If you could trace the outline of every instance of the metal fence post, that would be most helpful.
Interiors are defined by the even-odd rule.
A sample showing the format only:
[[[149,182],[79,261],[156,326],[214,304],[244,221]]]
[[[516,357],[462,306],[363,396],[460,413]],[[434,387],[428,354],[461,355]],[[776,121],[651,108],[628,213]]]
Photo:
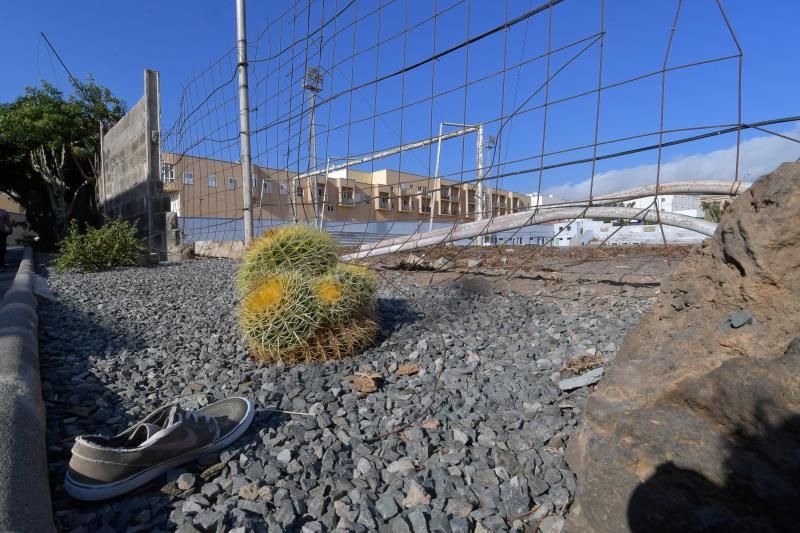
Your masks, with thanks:
[[[239,91],[241,159],[243,186],[244,242],[246,247],[253,241],[252,196],[252,170],[250,144],[249,103],[246,22],[245,0],[237,0],[236,5],[238,62],[237,66]]]

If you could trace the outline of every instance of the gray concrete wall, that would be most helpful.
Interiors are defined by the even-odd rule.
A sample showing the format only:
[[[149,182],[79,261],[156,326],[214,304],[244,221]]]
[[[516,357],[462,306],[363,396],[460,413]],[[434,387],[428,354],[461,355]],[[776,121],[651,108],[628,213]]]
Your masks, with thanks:
[[[160,102],[159,75],[157,71],[144,70],[144,95],[120,121],[103,136],[102,151],[102,176],[98,188],[101,207],[107,218],[125,219],[138,225],[142,237],[146,242],[151,253],[157,253],[161,260],[166,259],[165,220],[164,213],[169,212],[169,197],[163,191],[160,175]]]

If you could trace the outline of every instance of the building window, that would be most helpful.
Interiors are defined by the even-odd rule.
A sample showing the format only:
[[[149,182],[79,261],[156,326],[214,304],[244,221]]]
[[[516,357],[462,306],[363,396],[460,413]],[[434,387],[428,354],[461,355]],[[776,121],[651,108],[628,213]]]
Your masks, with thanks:
[[[216,188],[217,186],[217,179],[216,175],[213,175],[213,174],[208,176],[208,187],[211,188]]]
[[[271,182],[265,179],[262,183],[262,192],[265,194],[271,194],[272,190],[271,186]]]
[[[191,171],[184,171],[183,174],[183,184],[186,185],[193,185],[193,172]]]
[[[391,205],[389,197],[389,193],[385,192],[379,192],[378,205],[379,209],[390,209]]]
[[[354,194],[354,201],[357,202],[357,203],[362,201],[362,197],[361,193],[357,192],[355,193]]]
[[[284,183],[280,183],[279,186],[279,193],[282,195],[287,195],[288,193],[288,188],[286,184]]]
[[[237,185],[237,181],[235,177],[233,176],[229,176],[228,179],[228,189],[232,190],[236,189]]]
[[[180,217],[180,197],[179,193],[172,193],[169,195],[170,199],[170,208],[171,212],[175,212]]]
[[[258,187],[258,176],[254,174],[251,177],[251,190],[255,191]]]
[[[346,205],[353,205],[353,196],[354,192],[352,187],[342,187],[340,194],[340,203]]]
[[[170,183],[175,181],[175,176],[174,169],[172,165],[164,164],[162,167],[162,181],[165,182]]]
[[[304,197],[304,193],[303,188],[302,186],[296,186],[296,191],[295,193],[298,198],[302,198]]]
[[[326,208],[328,212],[333,212],[334,210],[334,206],[332,205],[327,205]]]

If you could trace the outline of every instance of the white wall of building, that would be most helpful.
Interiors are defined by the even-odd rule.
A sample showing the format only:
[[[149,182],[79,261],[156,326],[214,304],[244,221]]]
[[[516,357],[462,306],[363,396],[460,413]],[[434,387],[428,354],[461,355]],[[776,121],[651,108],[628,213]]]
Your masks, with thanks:
[[[658,197],[659,209],[665,212],[669,212],[678,213],[683,211],[698,210],[702,212],[700,199],[698,196],[686,195],[662,195]],[[637,199],[633,201],[633,207],[641,209],[645,209],[653,204],[654,196],[650,196]],[[626,205],[630,202],[625,202]]]
[[[554,195],[547,195],[535,193],[529,193],[525,195],[531,199],[530,204],[531,208],[543,205],[551,205],[565,202],[565,200],[558,196]]]
[[[170,202],[170,211],[175,213],[179,216],[181,216],[181,211],[180,192],[169,192]]]
[[[596,242],[601,242],[612,234],[614,235],[608,239],[607,244],[662,244],[665,236],[668,243],[679,244],[698,244],[707,237],[703,234],[671,226],[663,225],[664,233],[664,238],[658,225],[652,225],[636,224],[619,227],[605,222],[593,220],[585,220],[583,225],[584,233],[591,232]]]

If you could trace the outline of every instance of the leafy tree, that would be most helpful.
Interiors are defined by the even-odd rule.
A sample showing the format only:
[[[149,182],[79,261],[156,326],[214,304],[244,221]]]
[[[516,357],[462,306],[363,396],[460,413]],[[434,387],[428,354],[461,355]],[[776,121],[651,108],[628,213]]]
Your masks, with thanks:
[[[85,83],[75,83],[73,94],[66,97],[63,92],[46,82],[40,87],[26,87],[24,94],[12,102],[0,104],[0,191],[5,192],[24,207],[31,227],[40,235],[43,246],[50,247],[67,234],[69,219],[76,218],[82,226],[98,224],[95,183],[99,175],[100,123],[106,131],[126,113],[126,104],[90,77]]]
[[[729,201],[725,200],[724,202],[717,201],[702,202],[701,205],[704,211],[704,219],[719,223],[724,214],[729,211],[731,206]]]

